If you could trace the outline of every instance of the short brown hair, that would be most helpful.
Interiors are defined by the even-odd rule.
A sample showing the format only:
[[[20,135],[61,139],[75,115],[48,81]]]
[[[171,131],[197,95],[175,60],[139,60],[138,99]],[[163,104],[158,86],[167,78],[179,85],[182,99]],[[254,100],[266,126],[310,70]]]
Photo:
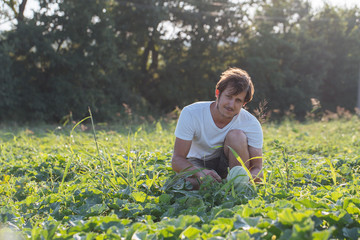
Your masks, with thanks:
[[[217,84],[215,88],[219,90],[219,97],[223,91],[229,86],[234,90],[231,91],[231,95],[236,95],[242,93],[243,91],[247,91],[247,93],[245,99],[245,103],[247,103],[251,101],[253,97],[254,91],[254,87],[251,79],[248,73],[245,71],[239,68],[229,68],[229,69],[225,71],[221,74],[220,79]]]

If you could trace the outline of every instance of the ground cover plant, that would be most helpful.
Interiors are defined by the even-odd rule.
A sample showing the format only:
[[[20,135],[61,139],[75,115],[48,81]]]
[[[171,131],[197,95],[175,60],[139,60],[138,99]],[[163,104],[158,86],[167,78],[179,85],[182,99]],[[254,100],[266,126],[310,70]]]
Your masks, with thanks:
[[[279,124],[264,123],[264,182],[240,194],[228,183],[206,182],[199,191],[187,191],[188,186],[171,169],[171,160],[175,123],[158,122],[139,125],[115,125],[91,124],[90,118],[74,126],[10,127],[2,126],[0,130],[0,238],[29,239],[228,239],[358,239],[360,235],[360,190],[359,186],[360,172],[360,121],[356,116],[348,120],[300,123],[288,120]]]

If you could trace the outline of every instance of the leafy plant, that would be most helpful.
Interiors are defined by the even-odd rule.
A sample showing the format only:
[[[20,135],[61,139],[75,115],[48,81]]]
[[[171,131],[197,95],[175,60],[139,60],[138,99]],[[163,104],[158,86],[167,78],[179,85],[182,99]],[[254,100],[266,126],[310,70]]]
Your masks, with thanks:
[[[215,182],[211,179],[204,179],[200,189],[194,191],[184,180],[195,172],[173,173],[171,165],[174,123],[164,124],[160,128],[158,123],[130,127],[135,130],[123,129],[123,125],[104,126],[88,120],[91,116],[72,127],[45,126],[21,128],[0,126],[0,237],[2,232],[14,232],[26,239],[47,238],[51,239],[96,238],[144,238],[151,239],[172,238],[207,239],[211,238],[244,239],[359,239],[359,178],[360,149],[348,143],[356,143],[356,132],[360,131],[358,118],[348,122],[341,120],[326,123],[318,122],[299,123],[288,121],[279,125],[270,123],[263,126],[265,134],[263,156],[264,180],[254,188],[252,183],[243,191],[237,191],[231,181]],[[280,142],[284,149],[275,144],[276,139]],[[88,123],[91,128],[79,127]],[[336,185],[332,173],[336,172]],[[331,159],[332,169],[327,159]]]

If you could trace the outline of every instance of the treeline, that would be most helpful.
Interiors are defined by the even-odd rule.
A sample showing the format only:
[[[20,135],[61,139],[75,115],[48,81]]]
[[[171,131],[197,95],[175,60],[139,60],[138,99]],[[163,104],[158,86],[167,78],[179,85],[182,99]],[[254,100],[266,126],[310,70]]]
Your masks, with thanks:
[[[0,121],[58,121],[70,113],[78,119],[87,115],[89,105],[99,121],[112,120],[130,113],[130,109],[143,116],[156,113],[164,113],[198,100],[214,100],[214,87],[219,78],[220,73],[229,67],[241,67],[250,73],[255,85],[255,97],[249,108],[255,110],[264,99],[268,102],[268,108],[284,113],[292,106],[294,114],[301,119],[312,109],[310,98],[319,99],[323,109],[333,110],[338,106],[353,110],[356,104],[360,56],[360,8],[344,9],[325,5],[322,9],[314,11],[306,0],[273,0],[269,1],[251,0],[237,1],[225,0],[105,0],[99,1],[55,0],[39,0],[40,8],[30,20],[24,17],[20,7],[26,8],[26,0],[18,5],[12,1],[4,1],[9,8],[1,10],[18,21],[12,30],[0,32]]]

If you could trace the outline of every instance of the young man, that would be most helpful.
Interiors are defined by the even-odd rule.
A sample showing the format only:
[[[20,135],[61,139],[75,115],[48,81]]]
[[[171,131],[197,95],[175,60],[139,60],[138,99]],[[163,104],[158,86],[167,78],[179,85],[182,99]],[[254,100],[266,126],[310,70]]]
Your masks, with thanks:
[[[204,170],[196,172],[193,176],[187,179],[197,189],[202,178],[208,175],[219,182],[228,175],[228,169],[241,164],[232,153],[229,147],[235,150],[242,159],[256,181],[259,181],[262,176],[262,152],[263,136],[261,126],[258,120],[251,114],[243,108],[245,104],[251,101],[254,93],[254,88],[250,77],[246,71],[238,68],[231,68],[223,72],[217,85],[215,93],[216,101],[199,102],[186,106],[181,113],[176,127],[175,134],[176,138],[172,160],[172,167],[175,172],[190,171],[200,168],[205,168]]]

